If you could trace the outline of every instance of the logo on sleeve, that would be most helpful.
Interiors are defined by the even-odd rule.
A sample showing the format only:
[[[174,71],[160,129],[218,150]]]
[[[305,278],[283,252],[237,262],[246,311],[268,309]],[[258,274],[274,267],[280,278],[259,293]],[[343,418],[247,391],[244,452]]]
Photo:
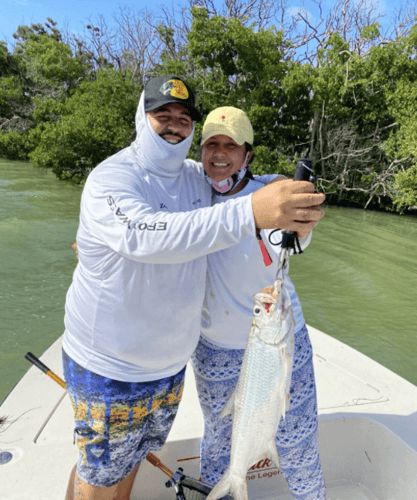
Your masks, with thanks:
[[[130,230],[136,230],[145,231],[143,230],[152,231],[166,231],[168,222],[157,221],[152,224],[142,221],[133,222],[126,214],[121,211],[120,207],[118,207],[113,197],[109,196],[107,199],[108,206],[118,221],[120,223],[127,226]]]

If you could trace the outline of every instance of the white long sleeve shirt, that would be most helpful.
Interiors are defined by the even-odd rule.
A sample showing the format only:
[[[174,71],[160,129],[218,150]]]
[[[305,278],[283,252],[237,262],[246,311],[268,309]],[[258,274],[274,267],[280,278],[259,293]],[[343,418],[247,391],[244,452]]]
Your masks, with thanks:
[[[136,118],[137,138],[132,145],[106,160],[93,170],[88,178],[83,191],[77,237],[79,261],[67,294],[63,348],[69,356],[82,366],[100,375],[118,380],[131,382],[155,380],[175,374],[185,366],[196,346],[200,335],[200,322],[206,282],[207,254],[235,245],[256,232],[250,195],[211,207],[211,189],[205,181],[201,164],[185,159],[193,136],[176,145],[168,144],[152,130],[145,113],[142,94]]]
[[[267,286],[273,285],[276,275],[278,262],[281,246],[271,245],[268,237],[272,230],[262,231],[261,236],[274,263],[266,268],[264,264],[259,244],[253,233],[246,237],[237,245],[208,255],[208,267],[205,299],[202,314],[202,337],[214,344],[221,347],[233,349],[244,349],[251,328],[253,316],[253,296]],[[304,325],[304,319],[300,303],[293,283],[286,272],[284,283],[290,293],[294,314],[296,332]],[[238,193],[227,197],[223,196],[215,196],[212,202],[218,206],[224,205],[226,200],[243,198],[263,187],[263,183],[251,179],[245,188]],[[307,247],[311,240],[311,231],[309,236],[299,241],[303,250]],[[281,231],[276,231],[271,237],[272,243],[281,242]]]

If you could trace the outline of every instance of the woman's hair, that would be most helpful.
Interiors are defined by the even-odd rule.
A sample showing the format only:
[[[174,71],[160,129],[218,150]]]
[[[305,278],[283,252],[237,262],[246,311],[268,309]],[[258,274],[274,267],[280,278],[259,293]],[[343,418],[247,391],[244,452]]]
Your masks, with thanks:
[[[247,165],[246,177],[253,180],[254,178],[250,168],[250,163],[252,162],[255,155],[255,153],[254,153],[249,161]],[[245,141],[245,146],[246,154],[252,151],[253,151],[253,146],[250,144],[246,142]]]
[[[245,141],[245,146],[246,154],[250,152],[250,151],[254,151],[254,149],[252,145],[246,142]],[[248,167],[249,166],[250,162],[251,164],[255,156],[255,153],[254,153],[248,163]]]

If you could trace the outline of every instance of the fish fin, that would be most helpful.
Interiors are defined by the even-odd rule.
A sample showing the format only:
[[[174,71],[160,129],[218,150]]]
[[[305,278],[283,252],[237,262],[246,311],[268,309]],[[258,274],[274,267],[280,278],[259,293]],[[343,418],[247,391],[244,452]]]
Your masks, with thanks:
[[[222,419],[229,415],[233,415],[234,410],[235,396],[235,392],[233,392],[231,396],[229,398],[222,410],[219,416],[220,419]]]
[[[266,449],[264,449],[260,454],[255,457],[252,457],[248,466],[248,470],[256,464],[267,459],[271,460],[275,464],[278,469],[279,465],[279,459],[277,450],[274,437]]]
[[[283,364],[282,379],[282,384],[281,388],[282,392],[281,417],[285,420],[286,413],[289,409],[290,401],[290,390],[292,378],[293,358],[293,351],[294,345],[289,342],[282,351],[282,360]]]
[[[236,478],[235,476],[233,479],[229,469],[224,475],[217,485],[212,489],[207,498],[207,500],[217,500],[222,498],[231,492],[235,499],[242,500],[248,500],[248,496],[246,480],[246,474],[243,479]]]
[[[275,442],[275,440],[273,440],[270,445],[268,450],[269,452],[269,457],[273,462],[278,469],[279,467],[279,458]]]

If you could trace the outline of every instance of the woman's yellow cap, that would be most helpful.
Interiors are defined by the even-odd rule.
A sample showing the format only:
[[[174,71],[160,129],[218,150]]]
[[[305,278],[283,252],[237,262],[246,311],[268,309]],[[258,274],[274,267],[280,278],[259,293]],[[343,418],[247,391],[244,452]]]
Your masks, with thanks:
[[[216,135],[225,135],[232,138],[237,144],[242,145],[246,142],[253,146],[253,128],[245,112],[237,108],[229,106],[217,108],[211,112],[210,112],[205,121],[203,128],[201,145],[210,138]]]

